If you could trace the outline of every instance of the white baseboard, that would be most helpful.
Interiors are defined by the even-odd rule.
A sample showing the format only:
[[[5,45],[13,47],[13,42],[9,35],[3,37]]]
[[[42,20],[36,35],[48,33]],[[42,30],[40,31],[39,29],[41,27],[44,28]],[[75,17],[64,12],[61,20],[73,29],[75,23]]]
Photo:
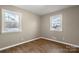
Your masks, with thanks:
[[[56,40],[54,39],[56,38],[52,39],[44,37],[39,37],[37,38],[36,38],[29,40],[19,43],[9,46],[2,48],[0,48],[0,51],[13,47],[26,43],[36,40],[40,39],[41,38],[45,39],[56,42],[68,45],[72,47],[74,47],[79,48],[79,46],[77,45],[72,44],[60,41]]]
[[[37,38],[36,38],[29,40],[19,43],[12,45],[2,48],[0,48],[0,51],[13,47],[26,43],[39,39],[41,38],[39,37]]]
[[[68,45],[75,48],[79,48],[79,45],[77,45],[73,44],[60,41],[56,40],[55,39],[57,38],[52,39],[44,37],[39,37],[45,39],[56,42],[61,43],[67,45]]]

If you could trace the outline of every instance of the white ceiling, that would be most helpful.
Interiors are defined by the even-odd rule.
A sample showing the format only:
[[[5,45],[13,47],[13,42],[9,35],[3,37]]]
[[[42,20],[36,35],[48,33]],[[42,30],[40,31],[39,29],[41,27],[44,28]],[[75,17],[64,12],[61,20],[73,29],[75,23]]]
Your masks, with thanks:
[[[71,5],[17,5],[15,6],[29,11],[38,15],[42,15],[47,14],[51,12],[53,12],[66,8],[73,6]]]

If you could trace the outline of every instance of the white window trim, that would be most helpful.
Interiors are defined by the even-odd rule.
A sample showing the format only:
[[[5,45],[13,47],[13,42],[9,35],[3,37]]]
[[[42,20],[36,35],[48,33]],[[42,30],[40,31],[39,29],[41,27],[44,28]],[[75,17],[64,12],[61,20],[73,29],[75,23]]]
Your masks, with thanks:
[[[1,26],[1,33],[5,33],[16,32],[22,32],[22,19],[21,21],[22,17],[22,14],[18,12],[10,11],[11,10],[2,9],[1,14],[2,12],[1,17],[2,15],[1,19],[1,23],[2,21]],[[19,18],[20,22],[19,21],[20,24],[19,31],[5,31],[4,28],[4,12],[5,12],[8,11],[19,15],[20,16],[20,20]]]
[[[50,16],[50,31],[58,31],[58,32],[62,31],[62,14],[60,14],[56,15]],[[61,23],[61,29],[59,30],[54,30],[52,27],[52,17],[55,16],[60,16],[61,21],[60,19]]]

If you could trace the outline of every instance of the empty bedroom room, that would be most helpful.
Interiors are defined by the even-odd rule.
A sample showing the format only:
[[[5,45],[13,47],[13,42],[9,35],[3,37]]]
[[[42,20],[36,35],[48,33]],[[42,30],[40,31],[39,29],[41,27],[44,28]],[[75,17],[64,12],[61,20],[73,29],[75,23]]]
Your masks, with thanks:
[[[0,53],[78,53],[79,51],[79,25],[78,27],[79,23],[79,6],[77,5],[0,5]]]

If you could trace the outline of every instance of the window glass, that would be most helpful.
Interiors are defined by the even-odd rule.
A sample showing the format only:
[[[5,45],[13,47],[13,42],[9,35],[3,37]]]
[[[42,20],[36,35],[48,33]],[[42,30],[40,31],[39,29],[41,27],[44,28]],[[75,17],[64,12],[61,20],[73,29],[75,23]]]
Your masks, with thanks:
[[[18,14],[14,12],[8,10],[4,10],[3,13],[4,19],[3,17],[4,22],[3,31],[6,32],[17,32],[21,30],[21,26],[20,17],[22,17]]]
[[[53,16],[52,15],[51,20],[50,24],[51,22],[51,30],[58,31],[62,31],[62,20],[61,15],[55,15],[57,16]]]

